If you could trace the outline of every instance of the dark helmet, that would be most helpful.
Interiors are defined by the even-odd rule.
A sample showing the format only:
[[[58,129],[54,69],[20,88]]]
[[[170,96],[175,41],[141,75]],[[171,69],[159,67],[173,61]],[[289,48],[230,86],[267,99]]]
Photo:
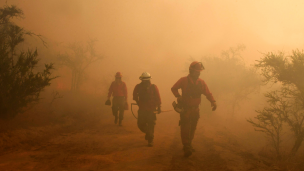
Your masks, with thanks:
[[[119,72],[118,71],[115,75],[116,78],[121,78],[122,76],[123,75]]]
[[[191,63],[189,67],[190,70],[199,71],[199,72],[205,69],[202,63],[200,62],[195,61]]]

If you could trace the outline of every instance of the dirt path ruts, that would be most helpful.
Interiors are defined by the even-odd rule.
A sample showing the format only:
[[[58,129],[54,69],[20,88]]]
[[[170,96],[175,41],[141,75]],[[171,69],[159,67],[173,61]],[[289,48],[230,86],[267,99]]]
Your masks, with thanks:
[[[41,170],[45,171],[52,170],[84,170],[88,171],[103,170],[107,171],[122,170],[127,171],[146,170],[150,171],[197,170],[215,171],[250,170],[263,170],[263,165],[255,165],[257,161],[250,153],[246,153],[229,132],[225,132],[220,128],[216,128],[204,121],[200,121],[193,144],[196,150],[190,158],[184,158],[181,144],[179,128],[177,124],[179,119],[175,113],[168,113],[165,115],[159,115],[155,131],[154,148],[147,147],[147,143],[144,139],[144,134],[140,132],[136,125],[136,120],[128,113],[126,113],[122,128],[114,124],[112,115],[106,115],[99,120],[89,123],[76,123],[60,128],[56,128],[53,132],[49,132],[52,136],[25,141],[26,145],[20,144],[0,155],[0,170]]]

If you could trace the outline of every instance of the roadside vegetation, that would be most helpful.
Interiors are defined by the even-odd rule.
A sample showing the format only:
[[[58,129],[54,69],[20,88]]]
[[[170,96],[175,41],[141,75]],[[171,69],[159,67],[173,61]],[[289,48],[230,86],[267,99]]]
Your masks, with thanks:
[[[2,137],[7,137],[8,140],[2,138],[0,142],[2,150],[9,150],[13,149],[19,142],[17,138],[13,144],[10,140],[16,138],[9,133],[13,128],[28,129],[34,122],[38,123],[39,130],[48,127],[51,131],[45,131],[44,136],[53,131],[62,130],[69,127],[85,129],[90,125],[98,125],[104,116],[102,113],[111,113],[110,108],[104,107],[105,91],[100,94],[95,92],[106,84],[98,80],[93,83],[95,88],[88,93],[82,90],[82,85],[92,83],[87,81],[90,69],[98,62],[102,60],[103,56],[99,55],[95,38],[84,43],[80,42],[71,43],[63,50],[57,51],[53,49],[55,55],[51,56],[53,63],[41,62],[40,59],[51,54],[40,54],[37,46],[31,47],[24,45],[30,37],[37,37],[40,43],[47,46],[45,39],[40,35],[27,30],[18,25],[14,21],[25,17],[22,10],[16,6],[6,5],[0,8],[0,132]],[[288,170],[300,170],[304,168],[301,164],[304,157],[301,150],[304,138],[304,50],[293,50],[289,56],[282,52],[272,52],[266,53],[253,65],[249,65],[244,62],[243,52],[246,48],[243,44],[223,51],[219,56],[208,56],[200,58],[206,69],[203,77],[216,99],[219,106],[219,111],[230,118],[229,125],[236,118],[236,114],[254,113],[253,117],[241,121],[258,132],[263,134],[271,146],[268,164],[280,163],[282,169],[293,168]],[[241,106],[245,103],[254,105],[257,101],[250,101],[252,96],[267,99],[262,108],[255,108],[256,111],[249,111]],[[64,69],[68,76],[64,79],[69,80],[68,89],[64,89],[54,83],[62,74],[54,69]],[[11,134],[24,137],[21,141],[29,139],[25,133]],[[262,88],[265,92],[264,96],[258,93]],[[210,108],[209,102],[207,107],[203,106],[202,111]],[[105,74],[93,73],[103,76],[110,73],[105,72]],[[259,157],[251,155],[254,160]],[[210,141],[210,147],[212,146],[214,141]],[[109,114],[105,118],[113,117]],[[37,130],[37,134],[43,135]],[[8,145],[10,149],[5,149]],[[191,62],[195,59],[190,58]]]
[[[275,90],[270,90],[264,95],[267,100],[267,105],[262,109],[257,110],[258,115],[253,119],[246,120],[255,128],[255,130],[264,133],[269,139],[275,152],[276,159],[281,160],[283,159],[288,160],[295,156],[302,144],[304,137],[304,82],[303,78],[304,70],[304,52],[299,50],[295,50],[288,56],[281,52],[275,53],[271,52],[267,53],[259,60],[257,62],[255,66],[260,70],[260,74],[264,77],[263,82],[267,85],[271,85],[274,87],[280,87]],[[291,141],[293,142],[291,147],[287,146],[282,146],[282,142]],[[291,139],[287,136],[282,134],[286,132],[293,135]],[[282,153],[282,151],[287,151],[287,153]]]
[[[41,36],[31,32],[15,24],[12,20],[14,18],[24,18],[22,10],[15,6],[9,6],[7,5],[0,8],[0,80],[0,118],[5,119],[13,118],[18,114],[23,112],[28,109],[31,104],[39,102],[41,90],[42,91],[51,84],[51,81],[57,77],[52,76],[53,64],[44,64],[44,69],[38,71],[37,67],[39,63],[38,50],[34,48],[29,48],[25,51],[19,50],[18,47],[26,40],[26,36],[37,36],[40,38]],[[43,39],[41,43],[45,43]]]

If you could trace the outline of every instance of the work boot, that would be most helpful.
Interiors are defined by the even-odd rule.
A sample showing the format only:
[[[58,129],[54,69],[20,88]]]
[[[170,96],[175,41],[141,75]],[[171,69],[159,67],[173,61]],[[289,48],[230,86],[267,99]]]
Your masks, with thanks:
[[[192,155],[192,151],[190,150],[185,150],[184,155],[184,157],[188,158],[188,157]]]
[[[119,126],[122,126],[122,120],[119,120]]]
[[[195,152],[195,150],[191,144],[190,147],[190,148],[192,152]]]
[[[153,140],[149,140],[151,141],[148,141],[148,147],[153,147]]]
[[[192,152],[195,152],[195,150],[192,146],[191,144],[190,147],[190,148]],[[183,148],[184,152],[185,150],[185,145]]]
[[[117,124],[118,119],[119,118],[115,117],[114,123]]]
[[[145,134],[145,140],[148,140],[148,134]]]
[[[192,151],[191,146],[184,146],[183,151],[184,149],[184,157],[188,157],[192,155]]]

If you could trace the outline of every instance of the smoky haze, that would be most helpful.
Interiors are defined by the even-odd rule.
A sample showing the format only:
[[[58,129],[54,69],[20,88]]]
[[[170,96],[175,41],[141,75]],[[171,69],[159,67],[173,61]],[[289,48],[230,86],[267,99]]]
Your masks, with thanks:
[[[24,11],[25,19],[16,21],[29,30],[44,36],[49,43],[65,43],[79,41],[86,41],[90,37],[98,40],[96,47],[97,51],[105,57],[94,72],[97,78],[106,75],[113,75],[117,71],[121,71],[128,80],[129,92],[138,81],[138,77],[142,72],[147,71],[151,73],[155,84],[159,85],[162,96],[167,95],[173,83],[180,77],[186,74],[184,65],[190,56],[197,59],[207,55],[218,55],[223,50],[242,43],[247,47],[243,56],[246,62],[251,63],[262,56],[260,52],[277,51],[289,51],[293,48],[302,48],[304,35],[302,31],[304,26],[302,22],[304,14],[301,9],[304,5],[302,1],[269,1],[199,1],[165,0],[146,1],[138,0],[124,1],[116,0],[108,1],[56,0],[50,1],[30,0],[26,1],[20,0],[8,0],[7,4],[16,4]],[[166,96],[164,103],[173,99]],[[2,0],[1,5],[6,3]]]
[[[172,109],[171,103],[176,99],[171,92],[171,88],[178,79],[188,74],[187,70],[191,60],[200,60],[204,57],[220,56],[224,50],[241,45],[247,47],[241,53],[242,59],[248,67],[252,66],[264,53],[282,51],[288,54],[294,49],[302,49],[304,44],[304,10],[304,1],[299,0],[289,1],[280,0],[276,1],[268,0],[231,0],[221,1],[199,0],[102,0],[0,0],[0,5],[16,5],[23,10],[25,18],[13,20],[19,25],[32,32],[42,35],[49,46],[45,48],[38,39],[29,41],[22,45],[26,48],[38,46],[39,56],[42,62],[54,62],[56,69],[55,75],[61,76],[52,81],[51,88],[64,91],[69,91],[71,87],[71,72],[68,68],[57,65],[58,55],[67,51],[67,44],[75,42],[85,42],[91,39],[97,39],[95,48],[98,54],[104,56],[101,60],[91,65],[86,72],[86,79],[81,85],[81,90],[98,96],[98,102],[103,106],[107,91],[116,72],[121,72],[128,89],[128,103],[133,102],[132,93],[135,86],[140,82],[139,77],[145,70],[153,76],[151,82],[157,85],[162,99],[162,110]],[[262,108],[265,102],[262,93],[250,96],[251,100],[244,102],[242,110],[235,117],[241,121],[238,126],[232,124],[231,129],[240,132],[241,139],[247,142],[249,146],[257,145],[262,136],[254,132],[252,127],[245,120],[256,115],[254,110]],[[215,119],[211,118],[210,122],[220,125],[232,121],[224,119],[229,118],[225,113],[230,107],[224,101],[219,101],[217,111],[213,112]],[[204,63],[206,70],[202,72],[200,77],[207,80],[216,77],[216,69],[213,68],[214,73],[210,72],[210,65]],[[216,99],[222,96],[216,91],[220,86],[214,85],[208,87]],[[211,113],[210,103],[202,97],[205,108],[204,112]],[[160,123],[169,121],[170,117],[164,116],[159,116]],[[250,131],[254,134],[251,138],[247,132],[243,131],[240,127]],[[174,115],[174,122],[178,123],[178,116]],[[217,78],[219,85],[222,78]],[[255,150],[261,146],[251,148]],[[131,116],[129,110],[127,115]]]

